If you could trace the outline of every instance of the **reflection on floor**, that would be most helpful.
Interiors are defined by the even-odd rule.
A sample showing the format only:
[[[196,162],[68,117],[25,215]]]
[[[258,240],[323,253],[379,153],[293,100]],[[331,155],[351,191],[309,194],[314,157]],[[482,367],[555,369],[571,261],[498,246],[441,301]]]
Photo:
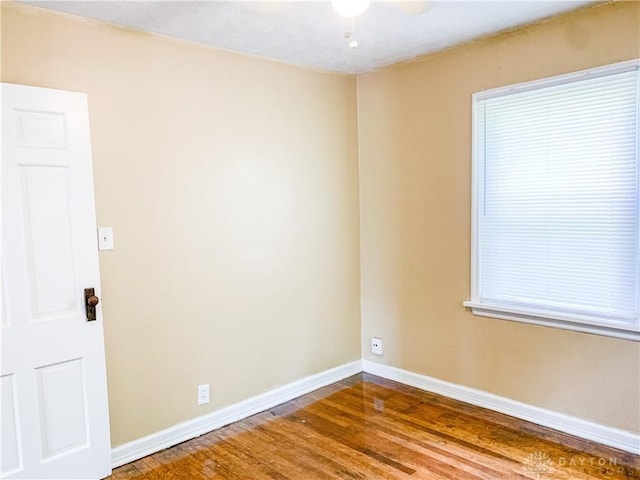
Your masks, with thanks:
[[[112,480],[130,479],[282,479],[300,480],[323,479],[456,479],[564,479],[569,480],[592,479],[640,479],[640,457],[596,444],[537,425],[366,374],[359,374],[267,411],[114,470]]]

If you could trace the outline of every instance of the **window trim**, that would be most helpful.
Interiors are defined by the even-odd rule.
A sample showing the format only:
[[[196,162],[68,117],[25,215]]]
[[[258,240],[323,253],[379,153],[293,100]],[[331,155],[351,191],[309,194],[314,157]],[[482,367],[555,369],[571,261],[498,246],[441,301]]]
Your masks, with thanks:
[[[477,105],[482,100],[549,87],[581,80],[640,70],[640,59],[631,60],[542,79],[477,92],[472,95],[472,181],[471,256],[471,300],[462,302],[464,306],[470,308],[474,315],[593,334],[635,341],[640,341],[640,297],[635,325],[608,320],[604,320],[594,316],[565,314],[538,309],[509,307],[481,302],[480,297],[479,258],[479,193],[478,182],[481,177],[479,169],[483,166],[480,160],[479,149],[485,145],[478,138],[479,132],[476,125]],[[640,286],[640,262],[636,263],[636,277]],[[637,161],[640,162],[640,138],[637,140]],[[638,221],[636,236],[640,245],[640,221]],[[637,211],[640,211],[640,191],[636,199]],[[638,185],[640,185],[640,168],[638,168]],[[640,80],[638,86],[640,99]],[[638,116],[640,120],[640,105]]]

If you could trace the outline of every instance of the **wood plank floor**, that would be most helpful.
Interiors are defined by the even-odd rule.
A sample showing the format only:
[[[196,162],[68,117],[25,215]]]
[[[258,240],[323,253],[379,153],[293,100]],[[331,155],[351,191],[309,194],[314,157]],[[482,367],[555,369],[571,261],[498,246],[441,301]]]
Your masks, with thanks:
[[[116,469],[110,479],[226,479],[230,480],[269,479],[289,480],[334,479],[387,479],[391,480],[442,479],[469,480],[474,479],[564,479],[568,480],[607,479],[640,479],[640,457],[583,440],[540,426],[366,374],[360,374],[257,415]]]

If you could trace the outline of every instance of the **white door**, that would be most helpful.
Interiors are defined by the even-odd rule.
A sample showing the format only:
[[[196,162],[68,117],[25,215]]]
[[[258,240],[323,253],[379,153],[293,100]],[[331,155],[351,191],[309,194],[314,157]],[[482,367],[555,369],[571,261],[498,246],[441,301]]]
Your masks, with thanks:
[[[1,404],[1,473],[3,478],[56,479],[98,479],[110,474],[110,445],[102,318],[100,304],[95,307],[96,321],[87,321],[84,288],[94,288],[96,296],[100,297],[96,226],[87,99],[84,94],[2,83],[2,249]]]

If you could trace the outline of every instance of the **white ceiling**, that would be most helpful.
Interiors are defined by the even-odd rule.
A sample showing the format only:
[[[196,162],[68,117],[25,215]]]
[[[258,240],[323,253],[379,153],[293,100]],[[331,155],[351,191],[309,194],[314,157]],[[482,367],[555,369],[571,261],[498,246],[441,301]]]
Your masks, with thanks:
[[[486,35],[564,12],[595,2],[591,0],[566,0],[544,1],[531,0],[475,1],[428,0],[424,1],[373,1],[368,10],[355,20],[355,37],[359,43],[357,50],[350,49],[344,35],[348,21],[336,14],[329,1],[208,1],[35,1],[23,2],[60,11],[235,51],[257,55],[320,70],[350,74],[364,73],[380,67],[433,52]]]

